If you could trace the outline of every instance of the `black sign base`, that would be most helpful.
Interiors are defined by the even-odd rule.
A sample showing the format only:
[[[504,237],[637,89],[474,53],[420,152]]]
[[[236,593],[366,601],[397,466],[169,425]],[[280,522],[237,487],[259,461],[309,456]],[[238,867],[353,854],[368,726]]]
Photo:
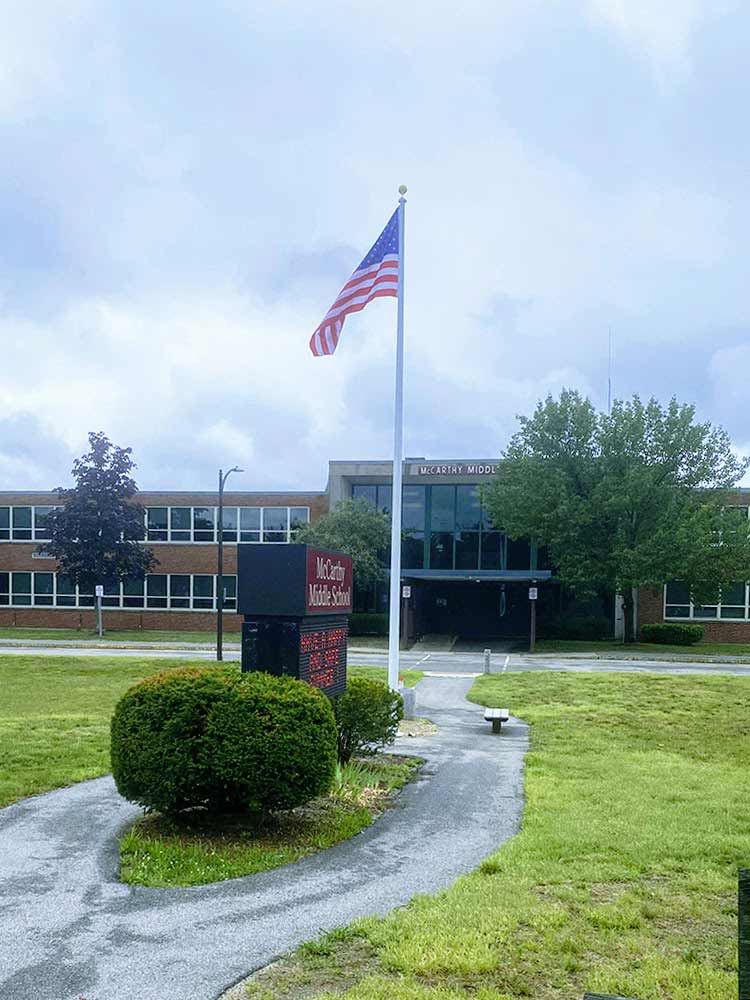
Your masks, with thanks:
[[[241,668],[243,672],[263,671],[276,676],[288,676],[305,681],[320,689],[329,696],[340,694],[346,689],[346,676],[348,621],[345,615],[308,617],[245,616],[242,628]]]

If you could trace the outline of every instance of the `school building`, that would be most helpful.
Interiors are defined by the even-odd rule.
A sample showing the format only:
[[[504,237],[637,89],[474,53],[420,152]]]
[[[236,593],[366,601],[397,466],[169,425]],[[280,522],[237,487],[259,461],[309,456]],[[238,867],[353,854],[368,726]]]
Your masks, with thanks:
[[[403,632],[408,639],[431,632],[473,638],[509,638],[529,635],[529,587],[537,587],[540,626],[546,616],[565,614],[569,608],[544,550],[528,540],[512,541],[491,520],[481,504],[479,487],[497,472],[498,460],[477,459],[439,460],[412,458],[404,462],[402,582],[409,596],[403,603]],[[342,498],[361,498],[389,514],[391,506],[391,463],[386,461],[332,461],[326,490],[277,492],[226,491],[221,527],[217,523],[218,495],[214,492],[140,492],[137,499],[144,509],[147,542],[159,563],[145,580],[133,580],[105,588],[106,626],[116,629],[212,630],[215,626],[217,531],[223,538],[227,630],[240,629],[240,617],[231,613],[236,606],[237,544],[285,545],[294,542],[298,526],[318,519]],[[94,595],[82,592],[57,571],[56,563],[44,552],[48,514],[57,501],[53,492],[5,492],[0,492],[0,626],[94,627]],[[638,622],[700,621],[709,639],[750,642],[750,595],[747,582],[737,581],[717,605],[694,607],[681,584],[637,593]],[[387,612],[387,583],[355,591],[355,612]],[[613,634],[620,627],[613,599],[603,594],[601,611],[611,617]],[[738,489],[732,500],[750,518],[750,489]]]

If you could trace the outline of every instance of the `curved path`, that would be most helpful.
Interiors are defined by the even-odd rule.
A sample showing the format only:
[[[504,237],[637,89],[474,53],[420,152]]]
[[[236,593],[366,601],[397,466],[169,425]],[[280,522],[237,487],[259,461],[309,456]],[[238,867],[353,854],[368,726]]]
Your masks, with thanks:
[[[399,740],[399,749],[426,757],[426,776],[406,787],[391,810],[366,831],[341,845],[282,869],[210,886],[164,890],[125,886],[117,881],[116,834],[140,812],[118,796],[110,778],[97,779],[20,802],[0,812],[0,997],[12,1000],[212,1000],[234,982],[302,942],[363,915],[386,912],[419,892],[436,891],[471,869],[517,830],[522,812],[522,765],[527,743],[526,726],[514,719],[500,736],[493,736],[480,708],[465,701],[471,678],[426,678],[419,686],[419,713],[433,719],[441,729],[437,737]]]

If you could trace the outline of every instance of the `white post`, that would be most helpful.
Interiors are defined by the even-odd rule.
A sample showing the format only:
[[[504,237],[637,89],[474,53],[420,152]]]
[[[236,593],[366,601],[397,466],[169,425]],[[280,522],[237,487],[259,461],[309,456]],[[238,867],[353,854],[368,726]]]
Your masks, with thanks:
[[[391,547],[388,670],[388,685],[393,690],[398,690],[399,674],[401,558],[402,486],[403,456],[403,367],[404,345],[403,327],[404,311],[404,254],[405,200],[406,186],[399,187],[399,269],[394,414],[394,449],[393,454]]]

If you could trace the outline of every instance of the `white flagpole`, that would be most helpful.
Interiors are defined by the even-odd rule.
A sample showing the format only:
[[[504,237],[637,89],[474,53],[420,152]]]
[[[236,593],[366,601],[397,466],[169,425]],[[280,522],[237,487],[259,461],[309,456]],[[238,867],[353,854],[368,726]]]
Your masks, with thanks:
[[[399,678],[400,606],[401,594],[401,548],[403,441],[403,374],[404,340],[403,328],[404,312],[404,252],[406,187],[402,184],[399,188],[399,265],[394,417],[394,441],[392,487],[390,587],[388,670],[388,685],[393,690],[398,690]]]

